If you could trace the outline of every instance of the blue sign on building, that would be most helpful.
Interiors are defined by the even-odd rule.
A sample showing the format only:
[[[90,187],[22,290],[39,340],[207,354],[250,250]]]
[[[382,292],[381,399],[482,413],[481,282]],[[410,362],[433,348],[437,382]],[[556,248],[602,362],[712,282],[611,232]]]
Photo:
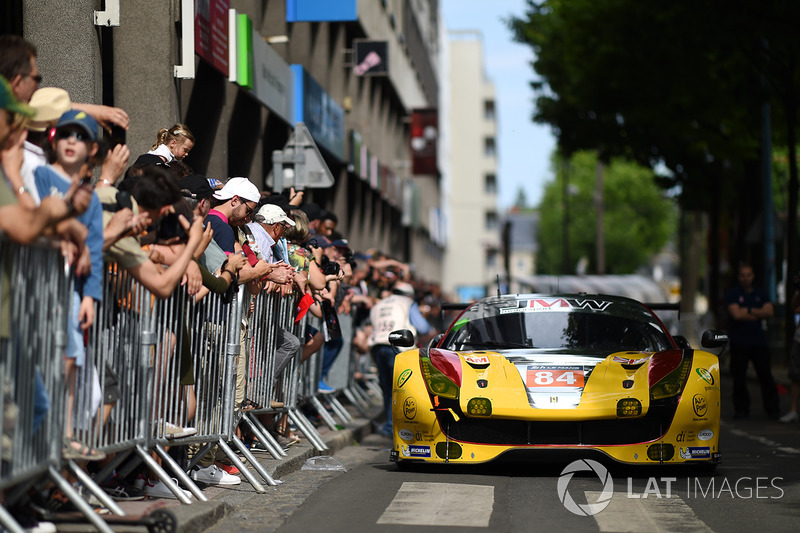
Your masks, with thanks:
[[[357,20],[357,0],[286,0],[286,6],[287,22],[313,22],[336,21],[353,21]]]
[[[317,144],[342,161],[347,159],[345,149],[345,114],[343,109],[301,65],[291,65],[295,78],[294,82],[295,96],[294,101],[295,105],[294,122],[303,122],[306,126]]]

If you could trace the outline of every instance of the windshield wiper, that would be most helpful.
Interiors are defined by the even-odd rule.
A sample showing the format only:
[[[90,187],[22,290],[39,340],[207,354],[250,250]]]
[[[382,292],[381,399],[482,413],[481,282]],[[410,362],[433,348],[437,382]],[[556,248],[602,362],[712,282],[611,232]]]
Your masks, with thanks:
[[[472,342],[468,341],[461,344],[475,347],[502,348],[522,348],[527,349],[534,347],[526,344],[508,341],[488,341]]]

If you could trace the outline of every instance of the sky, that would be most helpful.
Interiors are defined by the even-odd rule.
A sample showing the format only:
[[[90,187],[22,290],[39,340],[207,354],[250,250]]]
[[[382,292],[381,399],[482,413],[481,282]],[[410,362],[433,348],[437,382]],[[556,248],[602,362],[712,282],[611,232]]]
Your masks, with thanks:
[[[544,184],[552,179],[550,168],[550,156],[555,147],[555,141],[549,126],[532,123],[534,95],[530,85],[535,73],[529,63],[533,60],[533,53],[530,47],[515,42],[503,19],[513,16],[524,16],[526,0],[441,0],[441,12],[445,27],[449,30],[479,30],[483,33],[484,53],[484,63],[487,76],[495,86],[497,116],[499,131],[497,142],[498,150],[498,166],[499,206],[503,211],[514,204],[519,188],[524,189],[529,206],[537,206],[542,198]]]

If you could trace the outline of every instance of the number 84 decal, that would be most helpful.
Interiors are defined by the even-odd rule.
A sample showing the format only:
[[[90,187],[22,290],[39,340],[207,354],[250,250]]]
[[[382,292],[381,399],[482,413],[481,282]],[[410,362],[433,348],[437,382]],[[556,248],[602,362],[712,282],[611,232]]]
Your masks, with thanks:
[[[551,368],[545,369],[528,367],[526,374],[526,387],[530,388],[537,387],[560,387],[583,388],[585,383],[584,371],[581,369],[555,369]]]

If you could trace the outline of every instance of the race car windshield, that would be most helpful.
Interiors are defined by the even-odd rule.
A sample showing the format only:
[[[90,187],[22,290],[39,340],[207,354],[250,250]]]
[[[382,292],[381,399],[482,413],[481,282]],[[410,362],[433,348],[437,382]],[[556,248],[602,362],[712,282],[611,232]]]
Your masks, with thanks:
[[[507,348],[566,349],[609,354],[618,351],[659,351],[672,348],[671,343],[659,324],[647,310],[640,305],[604,302],[598,305],[582,307],[564,298],[564,305],[556,305],[554,299],[543,299],[535,301],[513,302],[502,302],[498,305],[478,304],[467,310],[452,327],[442,344],[444,348],[452,350],[473,350]]]

